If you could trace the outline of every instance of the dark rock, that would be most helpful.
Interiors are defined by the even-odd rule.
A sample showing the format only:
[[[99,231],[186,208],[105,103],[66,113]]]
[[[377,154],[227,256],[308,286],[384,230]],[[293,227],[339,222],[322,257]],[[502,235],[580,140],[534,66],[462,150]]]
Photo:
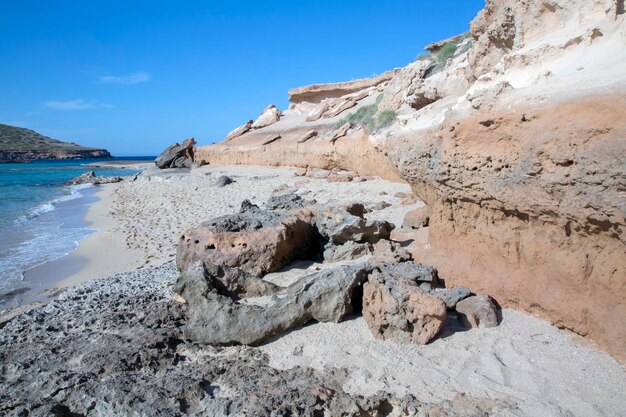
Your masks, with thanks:
[[[268,200],[265,205],[268,210],[285,210],[297,208],[302,208],[311,205],[315,203],[314,201],[309,201],[304,199],[295,192],[295,189],[288,189],[271,196]]]
[[[216,181],[214,185],[217,187],[222,188],[226,186],[235,182],[231,177],[223,175],[224,176],[220,176]]]
[[[105,176],[96,176],[95,171],[90,171],[66,182],[66,185],[92,184],[97,185],[102,184],[122,182],[123,178],[118,176],[113,176],[109,177]]]
[[[170,146],[165,150],[156,158],[155,163],[160,169],[171,168],[190,168],[194,160],[194,147],[196,143],[194,138],[187,139],[181,144],[176,143]]]
[[[458,302],[456,305],[457,316],[466,327],[471,328],[483,328],[496,327],[498,323],[497,307],[493,299],[487,295],[475,295]]]
[[[377,266],[377,270],[383,275],[389,277],[405,279],[416,283],[421,289],[430,290],[438,286],[438,276],[437,271],[433,267],[413,262],[403,262],[401,263],[388,263]]]
[[[435,289],[430,291],[432,295],[441,298],[445,302],[446,306],[450,310],[455,309],[457,303],[462,300],[470,296],[471,292],[468,288],[464,287],[458,287],[451,289]]]
[[[0,415],[10,417],[27,416],[82,415],[88,417],[131,416],[179,417],[190,415],[203,416],[244,415],[256,416],[277,415],[309,416],[420,415],[469,415],[468,410],[477,415],[488,415],[509,405],[470,397],[429,404],[421,403],[411,396],[397,398],[389,394],[378,394],[367,397],[347,394],[342,387],[347,383],[343,372],[299,367],[283,370],[271,368],[266,357],[253,347],[224,348],[198,345],[184,341],[179,330],[184,321],[183,312],[186,306],[174,302],[167,293],[179,274],[172,263],[156,268],[148,268],[89,283],[69,290],[58,299],[16,317],[0,330]]]
[[[187,303],[187,322],[184,328],[184,336],[195,341],[211,344],[257,344],[273,336],[280,335],[289,329],[303,324],[311,320],[338,322],[353,312],[353,294],[356,287],[361,285],[366,278],[367,264],[344,266],[323,270],[304,277],[292,285],[279,291],[266,291],[264,295],[272,295],[271,300],[264,306],[239,303],[228,294],[221,294],[216,289],[212,277],[206,274],[201,262],[197,262],[182,273],[174,288]]]

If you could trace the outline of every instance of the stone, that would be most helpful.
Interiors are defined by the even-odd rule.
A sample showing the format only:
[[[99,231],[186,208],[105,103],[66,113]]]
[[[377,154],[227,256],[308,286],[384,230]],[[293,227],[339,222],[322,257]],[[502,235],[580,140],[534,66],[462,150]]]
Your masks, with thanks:
[[[397,263],[401,263],[412,260],[412,256],[408,250],[403,247],[400,243],[388,240],[381,239],[372,246],[372,256],[369,261],[370,265],[375,266],[380,264]],[[425,282],[418,284],[426,289],[430,289],[432,284]]]
[[[430,266],[412,262],[403,262],[399,263],[395,261],[376,266],[377,269],[382,275],[390,277],[401,278],[413,282],[422,289],[427,290],[431,290],[438,287],[438,274],[436,269]]]
[[[497,307],[493,299],[488,295],[475,295],[460,301],[456,304],[456,310],[459,320],[463,323],[465,327],[472,328],[485,328],[496,327],[498,323]]]
[[[333,144],[340,138],[345,136],[350,128],[351,126],[350,122],[346,122],[335,131],[331,137],[330,140]]]
[[[219,265],[238,268],[251,275],[259,277],[267,273],[277,271],[298,257],[309,257],[315,232],[311,223],[313,214],[306,210],[292,211],[280,215],[270,211],[262,210],[244,200],[240,213],[232,215],[222,216],[185,231],[179,242],[176,258],[177,265],[181,271],[186,269],[197,260]]]
[[[307,171],[306,176],[317,179],[326,179],[330,175],[331,171],[325,169],[317,168],[308,168]]]
[[[297,208],[302,208],[309,205],[314,204],[314,201],[309,201],[304,199],[295,192],[297,190],[294,188],[290,188],[279,193],[272,195],[268,200],[265,205],[267,210],[287,210]]]
[[[330,244],[326,246],[323,253],[324,262],[337,262],[357,259],[371,254],[373,250],[372,244],[368,243],[358,243],[351,241],[349,241],[341,245],[336,245]]]
[[[363,204],[361,203],[352,202],[340,207],[341,209],[346,211],[352,215],[357,217],[364,218],[364,216],[366,212],[366,210]]]
[[[218,177],[214,185],[217,187],[222,188],[226,186],[235,182],[231,177],[223,175],[223,176]]]
[[[156,159],[155,162],[156,166],[161,169],[172,168],[189,168],[194,161],[194,147],[196,143],[194,138],[185,139],[182,144],[175,143],[162,152]]]
[[[445,303],[448,310],[454,310],[458,302],[470,296],[471,292],[468,288],[464,287],[456,287],[458,288],[446,289],[434,289],[430,291],[431,294],[442,299]]]
[[[239,127],[229,132],[226,138],[226,141],[229,141],[243,135],[252,129],[253,121],[249,120],[246,124]]]
[[[73,179],[66,182],[65,184],[68,185],[93,184],[94,185],[122,182],[123,178],[118,176],[96,176],[95,171],[89,171]]]
[[[306,120],[308,122],[315,121],[321,118],[330,107],[330,103],[328,101],[324,101],[320,103],[307,115]]]
[[[188,306],[186,311],[187,321],[183,329],[184,336],[193,341],[215,345],[247,344],[252,345],[260,343],[271,337],[279,335],[294,327],[300,326],[311,320],[323,322],[339,322],[354,312],[356,290],[367,278],[367,264],[338,266],[307,275],[288,287],[271,293],[271,298],[266,305],[254,305],[237,302],[229,294],[218,291],[211,276],[206,274],[199,261],[183,271],[173,289],[186,301]]]
[[[254,129],[259,129],[274,124],[280,120],[281,113],[275,105],[271,104],[265,108],[259,117],[255,120],[251,126]]]
[[[444,301],[430,294],[426,291],[418,287],[416,282],[401,275],[390,273],[393,269],[382,272],[376,267],[363,287],[363,316],[374,337],[385,340],[390,339],[405,343],[425,344],[432,340],[442,328],[447,316],[447,311]]]
[[[303,143],[314,137],[315,137],[319,134],[318,133],[317,131],[313,129],[314,130],[310,130],[303,135],[297,142],[298,143]]]
[[[265,140],[262,144],[263,146],[268,145],[281,139],[281,135],[279,134],[270,136],[267,140]]]
[[[344,210],[329,206],[318,209],[315,223],[320,234],[331,243],[335,245],[340,245],[350,241],[361,243],[366,242],[371,243],[375,243],[382,239],[389,239],[390,234],[394,227],[391,223],[384,221],[366,220],[360,217],[354,216]]]
[[[429,415],[428,409],[439,410],[439,415],[455,416],[450,410],[451,402],[425,404],[410,395],[399,398],[383,393],[365,396],[346,393],[344,389],[345,377],[333,369],[316,369],[300,366],[288,369],[271,368],[267,357],[254,348],[244,346],[225,348],[201,345],[185,339],[181,333],[186,305],[175,302],[168,295],[179,274],[172,262],[155,268],[146,268],[83,284],[68,290],[58,298],[14,318],[0,332],[3,376],[0,380],[0,414],[7,417],[30,416],[180,416],[184,415],[213,416],[236,415],[263,416],[276,414],[312,416],[397,415]],[[491,408],[483,408],[483,414],[494,414]]]
[[[404,218],[403,222],[402,227],[406,228],[417,229],[428,226],[430,218],[430,210],[428,206],[422,206],[407,212]]]

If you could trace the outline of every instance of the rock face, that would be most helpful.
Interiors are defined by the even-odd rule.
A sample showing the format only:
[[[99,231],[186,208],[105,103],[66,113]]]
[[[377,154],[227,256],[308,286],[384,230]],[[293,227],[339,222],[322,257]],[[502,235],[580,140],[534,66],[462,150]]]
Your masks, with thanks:
[[[92,184],[95,185],[121,182],[124,178],[117,176],[108,177],[106,176],[96,176],[95,171],[90,171],[67,182],[66,181],[66,185]]]
[[[190,168],[194,160],[194,147],[196,143],[194,138],[185,139],[182,144],[175,143],[169,147],[158,156],[155,161],[156,166],[162,169],[169,168]]]
[[[256,344],[296,326],[299,326],[311,320],[338,322],[353,312],[354,291],[366,278],[366,264],[354,266],[341,266],[321,271],[305,277],[283,290],[271,290],[267,288],[259,294],[272,297],[267,305],[258,305],[242,304],[233,299],[234,294],[213,276],[206,273],[200,260],[183,272],[174,288],[188,304],[187,322],[184,328],[184,335],[191,340],[209,344],[244,344],[249,345]],[[258,284],[248,282],[247,287]]]
[[[288,264],[295,257],[306,254],[311,248],[314,232],[310,221],[313,213],[305,210],[280,215],[270,211],[261,210],[245,201],[239,214],[220,217],[195,228],[185,231],[179,242],[176,259],[179,268],[182,272],[198,260],[209,263],[239,268],[249,274],[260,277],[269,272],[276,271]]]
[[[483,328],[496,327],[498,324],[497,309],[493,300],[489,295],[478,295],[477,296],[473,296],[460,301],[456,305],[456,310],[459,318],[466,327],[473,328]]]
[[[363,316],[374,336],[381,339],[392,339],[407,343],[426,344],[439,332],[442,327],[447,315],[445,303],[441,299],[430,294],[418,286],[418,281],[422,276],[422,270],[415,268],[409,276],[405,273],[412,268],[414,264],[409,262],[400,267],[384,265],[374,270],[368,281],[363,287]],[[431,279],[430,273],[426,273],[424,279]]]
[[[275,124],[245,135],[238,146],[215,145],[201,149],[202,158],[212,163],[261,164],[351,170],[362,176],[375,175],[407,181],[431,210],[427,244],[415,259],[436,267],[452,286],[465,286],[494,296],[505,306],[523,309],[583,335],[590,336],[620,358],[626,358],[626,331],[617,318],[626,316],[626,304],[620,301],[626,289],[626,205],[622,194],[626,183],[623,162],[626,158],[626,82],[625,16],[623,2],[608,0],[540,1],[489,0],[471,24],[470,33],[430,45],[431,54],[377,80],[305,87],[290,91],[294,105]],[[378,102],[375,118],[384,110],[397,117],[387,130],[372,134],[362,129],[345,128],[347,113],[365,114]],[[265,139],[281,133],[280,146],[259,150]],[[312,128],[318,131],[318,139],[297,143]],[[335,118],[333,110],[354,104]],[[336,129],[343,122],[345,131]]]

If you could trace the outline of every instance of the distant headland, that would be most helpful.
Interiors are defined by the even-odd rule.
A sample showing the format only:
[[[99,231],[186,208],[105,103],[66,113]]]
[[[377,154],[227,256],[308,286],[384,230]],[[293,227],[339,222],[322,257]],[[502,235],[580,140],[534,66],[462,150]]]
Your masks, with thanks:
[[[73,143],[65,142],[42,135],[32,130],[3,124],[0,124],[0,163],[13,162],[26,162],[34,160],[67,159],[110,158],[111,156],[108,150],[104,149],[83,146]]]

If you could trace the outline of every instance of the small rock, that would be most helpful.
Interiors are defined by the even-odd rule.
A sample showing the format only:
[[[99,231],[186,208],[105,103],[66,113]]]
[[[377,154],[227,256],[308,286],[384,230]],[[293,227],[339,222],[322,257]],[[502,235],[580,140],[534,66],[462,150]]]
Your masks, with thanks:
[[[497,310],[494,300],[488,295],[475,295],[460,301],[456,305],[456,309],[458,317],[465,326],[469,328],[484,328],[495,327],[498,325]]]
[[[417,229],[428,226],[430,217],[430,210],[428,206],[423,206],[410,211],[405,215],[403,222],[402,227],[406,228]]]
[[[231,177],[223,175],[218,178],[215,183],[214,186],[221,188],[222,188],[226,186],[235,182]]]
[[[442,299],[446,303],[446,307],[450,310],[454,310],[458,302],[470,296],[471,292],[468,288],[464,287],[457,287],[459,288],[447,289],[438,289],[430,290],[431,294]]]

